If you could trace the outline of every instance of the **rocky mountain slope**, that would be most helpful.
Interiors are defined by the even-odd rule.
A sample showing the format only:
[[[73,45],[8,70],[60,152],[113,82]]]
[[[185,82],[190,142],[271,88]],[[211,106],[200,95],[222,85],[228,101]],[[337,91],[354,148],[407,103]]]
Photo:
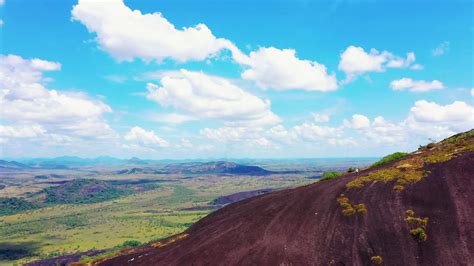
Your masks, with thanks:
[[[474,265],[474,130],[447,139],[439,143],[428,145],[413,153],[400,159],[355,173],[297,188],[270,193],[231,204],[202,219],[183,233],[164,240],[124,252],[106,260],[95,262],[102,265],[321,265]]]

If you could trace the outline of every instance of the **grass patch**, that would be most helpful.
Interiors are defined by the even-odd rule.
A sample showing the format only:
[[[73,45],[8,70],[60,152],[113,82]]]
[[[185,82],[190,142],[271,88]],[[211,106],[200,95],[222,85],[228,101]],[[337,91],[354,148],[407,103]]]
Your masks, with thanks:
[[[362,215],[364,215],[367,211],[365,204],[357,204],[353,205],[350,201],[348,197],[347,197],[343,194],[341,194],[336,200],[342,208],[342,214],[346,216],[350,216],[355,214],[358,213]]]
[[[322,175],[320,180],[322,181],[335,179],[336,178],[342,175],[341,174],[341,173],[333,171],[331,172],[326,172],[322,174],[324,175]]]
[[[396,152],[382,158],[382,159],[378,161],[373,164],[372,163],[372,167],[374,167],[386,164],[387,163],[400,159],[409,155],[409,153],[401,152]]]

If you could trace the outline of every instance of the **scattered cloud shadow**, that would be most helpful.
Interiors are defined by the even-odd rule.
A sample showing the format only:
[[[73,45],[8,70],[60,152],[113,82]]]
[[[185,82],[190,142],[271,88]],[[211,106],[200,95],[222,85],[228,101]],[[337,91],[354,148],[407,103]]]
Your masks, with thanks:
[[[21,243],[15,242],[17,243],[11,242],[0,242],[0,261],[5,260],[15,260],[23,258],[32,256],[36,254],[39,248],[39,243],[37,242],[19,242]]]

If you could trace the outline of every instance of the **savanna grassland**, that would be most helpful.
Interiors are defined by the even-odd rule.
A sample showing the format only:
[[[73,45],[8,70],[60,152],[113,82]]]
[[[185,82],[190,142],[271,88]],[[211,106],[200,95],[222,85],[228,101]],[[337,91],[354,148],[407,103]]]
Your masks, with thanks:
[[[77,167],[72,170],[17,169],[4,172],[0,183],[6,184],[6,188],[0,190],[0,198],[14,198],[29,201],[37,207],[27,210],[20,210],[16,213],[0,216],[0,264],[19,264],[40,259],[95,250],[107,250],[124,247],[129,243],[145,243],[161,239],[181,232],[206,215],[221,206],[212,206],[211,202],[218,197],[244,191],[250,191],[262,189],[278,189],[309,184],[326,169],[343,169],[350,165],[365,165],[369,160],[346,162],[328,161],[316,166],[306,163],[301,163],[292,167],[292,163],[265,163],[265,167],[285,171],[262,175],[195,173],[191,174],[183,173],[149,173],[117,174],[118,170],[126,166],[100,167]],[[72,203],[64,201],[73,198]]]

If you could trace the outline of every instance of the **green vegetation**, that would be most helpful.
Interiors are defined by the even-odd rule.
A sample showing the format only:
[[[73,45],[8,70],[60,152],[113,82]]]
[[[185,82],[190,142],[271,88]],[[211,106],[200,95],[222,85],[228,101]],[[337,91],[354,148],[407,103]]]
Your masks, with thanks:
[[[45,203],[58,204],[87,204],[101,202],[119,198],[120,197],[128,195],[132,193],[132,191],[128,189],[119,189],[102,181],[91,179],[76,179],[56,187],[50,187],[43,190],[46,195],[45,199]]]
[[[410,234],[416,241],[421,242],[425,241],[427,238],[426,228],[430,219],[427,217],[422,218],[420,217],[415,217],[415,212],[411,210],[408,210],[404,213],[409,217],[405,218],[405,222],[411,227]]]
[[[425,231],[426,230],[421,227],[420,227],[410,230],[410,233],[415,240],[419,242],[421,242],[426,241],[427,237],[427,235]]]
[[[372,263],[376,264],[377,265],[381,265],[383,264],[383,260],[381,256],[372,256],[371,259]]]
[[[358,204],[352,205],[348,197],[347,197],[343,194],[341,194],[337,199],[337,201],[342,208],[342,214],[346,216],[350,216],[356,213],[356,212],[362,215],[364,215],[367,211],[365,204]]]
[[[133,248],[138,246],[141,245],[141,242],[136,240],[128,240],[126,241],[121,245],[118,247],[125,248]]]
[[[396,184],[394,190],[398,191],[402,191],[404,189],[403,185],[410,183],[416,182],[420,180],[429,173],[423,170],[422,169],[423,165],[423,161],[418,158],[414,158],[410,159],[404,160],[396,164],[395,167],[382,169],[373,171],[368,174],[364,176],[359,177],[346,184],[346,188],[359,188],[363,187],[367,183],[371,183],[377,181],[381,181],[386,182],[395,180]]]
[[[409,153],[401,152],[395,152],[395,153],[388,155],[384,157],[380,160],[371,165],[374,167],[386,164],[387,163],[400,159],[409,155]]]
[[[441,143],[449,143],[458,142],[470,137],[474,137],[474,129],[471,130],[466,132],[464,132],[457,134],[445,139],[446,140],[441,141]]]
[[[369,174],[358,177],[346,184],[346,188],[362,188],[365,184],[380,181],[384,182],[395,181],[393,189],[398,192],[402,192],[407,184],[417,182],[430,173],[424,168],[426,164],[439,163],[447,161],[457,154],[468,151],[474,151],[474,142],[470,138],[474,136],[474,130],[459,134],[444,140],[439,143],[434,143],[423,148],[424,152],[419,155],[409,156],[405,153],[395,153],[387,156],[378,162],[374,163],[373,166],[381,165],[396,160],[400,160],[393,167],[371,171]]]
[[[14,198],[0,198],[0,216],[6,215],[10,215],[21,212],[29,210],[33,210],[39,208],[39,206],[35,204],[21,198],[17,198],[13,197]]]
[[[354,205],[354,206],[357,212],[361,214],[365,214],[367,213],[367,209],[365,205],[366,204],[358,204]]]
[[[410,224],[413,224],[420,227],[426,228],[427,225],[429,221],[429,218],[427,217],[423,218],[411,217],[407,217],[404,221]]]
[[[330,180],[338,177],[341,176],[341,173],[333,171],[329,172],[322,173],[324,174],[322,175],[320,180],[322,181],[326,180]]]
[[[16,250],[13,256],[0,258],[0,265],[23,264],[35,260],[66,254],[85,252],[92,250],[106,250],[105,253],[92,257],[83,257],[84,261],[94,261],[98,259],[112,256],[124,248],[131,248],[138,243],[150,243],[181,233],[194,223],[208,214],[211,210],[186,210],[196,206],[207,206],[208,202],[218,197],[244,191],[298,186],[312,183],[305,173],[262,176],[225,176],[207,175],[191,176],[185,179],[182,175],[148,175],[142,174],[122,176],[97,176],[98,180],[87,179],[69,180],[60,180],[68,182],[48,189],[51,184],[39,183],[38,179],[21,183],[22,187],[15,191],[0,190],[4,193],[16,193],[2,195],[31,195],[27,199],[38,203],[42,208],[0,217],[0,253],[2,253],[2,242],[6,250]],[[151,190],[138,181],[155,179],[159,186]],[[94,200],[88,201],[87,196],[98,192],[103,193],[103,197],[93,197]],[[42,174],[34,171],[31,176]],[[30,245],[19,245],[22,243],[35,243]],[[159,180],[173,180],[164,182]]]

